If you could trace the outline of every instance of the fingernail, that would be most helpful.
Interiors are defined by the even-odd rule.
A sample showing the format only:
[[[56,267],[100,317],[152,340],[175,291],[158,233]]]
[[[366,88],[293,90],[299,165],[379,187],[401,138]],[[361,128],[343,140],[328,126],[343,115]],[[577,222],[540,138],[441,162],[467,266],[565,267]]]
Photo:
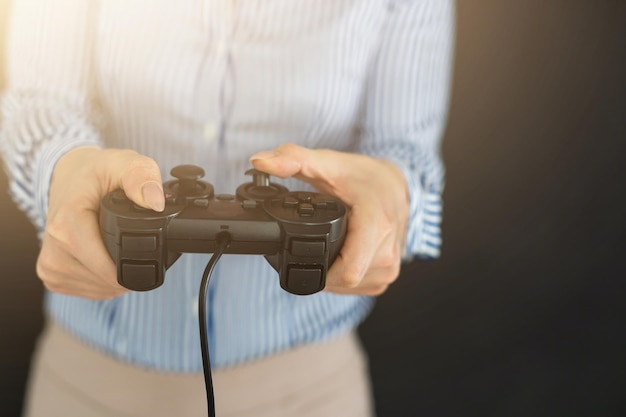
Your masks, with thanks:
[[[146,203],[151,209],[159,212],[164,210],[165,202],[164,195],[161,186],[155,182],[148,182],[143,185],[142,190],[142,194],[143,198]]]
[[[279,155],[272,151],[263,151],[258,153],[257,153],[250,157],[250,161],[259,160],[264,160],[273,158]]]

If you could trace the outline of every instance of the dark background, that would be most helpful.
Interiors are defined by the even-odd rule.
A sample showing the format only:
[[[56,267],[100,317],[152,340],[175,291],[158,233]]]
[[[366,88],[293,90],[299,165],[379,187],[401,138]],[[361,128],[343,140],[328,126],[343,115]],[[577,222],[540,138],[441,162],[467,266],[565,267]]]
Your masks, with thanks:
[[[625,416],[626,313],[622,299],[626,289],[626,69],[626,1],[459,0],[455,73],[450,116],[443,149],[447,170],[444,218],[444,251],[440,260],[406,265],[398,282],[379,300],[377,308],[360,330],[370,355],[379,416]],[[33,270],[37,248],[34,230],[6,195],[6,177],[0,175],[0,416],[18,416],[30,355],[42,322],[41,305],[42,290]]]

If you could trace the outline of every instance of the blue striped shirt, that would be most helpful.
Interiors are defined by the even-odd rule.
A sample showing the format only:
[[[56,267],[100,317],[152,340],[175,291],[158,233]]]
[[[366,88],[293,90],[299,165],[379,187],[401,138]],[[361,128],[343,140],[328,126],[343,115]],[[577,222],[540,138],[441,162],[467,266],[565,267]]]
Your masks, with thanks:
[[[165,180],[172,166],[192,163],[204,168],[217,193],[231,193],[243,182],[250,155],[289,142],[312,148],[329,148],[387,158],[402,168],[410,190],[410,220],[407,230],[407,257],[437,257],[440,249],[441,197],[444,173],[439,149],[448,103],[454,32],[453,0],[237,0],[15,0],[8,49],[8,87],[2,102],[2,126],[0,142],[13,198],[41,232],[45,224],[49,182],[56,161],[69,150],[85,145],[134,149],[157,160]],[[225,255],[217,266],[207,299],[212,366],[223,367],[251,360],[298,345],[326,340],[356,327],[372,307],[372,298],[321,293],[306,297],[293,296],[279,288],[277,274],[262,256]],[[171,371],[198,371],[202,369],[197,321],[199,283],[209,255],[185,254],[168,270],[165,284],[155,291],[130,293],[109,301],[94,301],[48,292],[45,309],[50,317],[95,347],[114,356],[142,366]],[[294,179],[283,181],[292,191],[308,188]]]

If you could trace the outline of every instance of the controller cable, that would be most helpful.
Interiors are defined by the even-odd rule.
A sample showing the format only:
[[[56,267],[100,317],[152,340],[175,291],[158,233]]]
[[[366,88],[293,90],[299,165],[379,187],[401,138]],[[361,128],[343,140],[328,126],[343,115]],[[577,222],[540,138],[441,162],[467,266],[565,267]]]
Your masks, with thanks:
[[[231,242],[231,235],[227,232],[220,232],[217,237],[218,248],[214,253],[208,263],[204,271],[199,294],[199,324],[201,348],[205,383],[207,400],[208,414],[209,417],[215,417],[215,404],[213,386],[210,363],[209,347],[207,331],[206,312],[207,296],[210,277],[216,264]]]

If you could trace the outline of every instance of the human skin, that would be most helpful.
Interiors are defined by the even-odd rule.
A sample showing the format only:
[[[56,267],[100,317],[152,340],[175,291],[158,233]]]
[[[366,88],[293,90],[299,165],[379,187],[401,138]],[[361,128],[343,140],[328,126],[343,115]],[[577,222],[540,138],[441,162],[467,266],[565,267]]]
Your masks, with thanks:
[[[98,212],[102,198],[111,191],[121,188],[135,204],[161,212],[165,204],[159,167],[154,160],[130,150],[81,147],[68,152],[55,165],[49,192],[48,214],[36,267],[38,276],[50,291],[92,299],[111,299],[128,291],[117,283],[116,268],[101,239],[98,221]],[[400,169],[391,162],[363,155],[323,149],[313,150],[288,143],[271,151],[260,152],[249,159],[255,168],[281,178],[296,177],[314,186],[318,191],[330,194],[342,200],[348,207],[348,227],[345,241],[339,255],[328,272],[325,290],[342,294],[381,295],[399,275],[409,210],[407,185]]]

